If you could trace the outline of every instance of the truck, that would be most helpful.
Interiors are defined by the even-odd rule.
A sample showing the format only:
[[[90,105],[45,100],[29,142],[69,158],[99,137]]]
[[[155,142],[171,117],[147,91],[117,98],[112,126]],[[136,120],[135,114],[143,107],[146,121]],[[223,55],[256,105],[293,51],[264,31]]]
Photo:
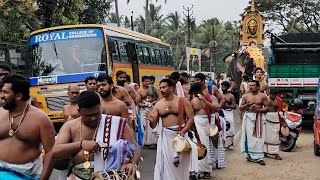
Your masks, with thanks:
[[[320,34],[307,33],[289,34],[281,36],[277,36],[271,33],[271,56],[268,63],[268,84],[271,89],[275,88],[278,89],[281,97],[285,103],[285,111],[288,107],[288,103],[291,99],[298,98],[302,100],[304,104],[303,109],[303,116],[304,120],[312,122],[316,100],[316,95],[320,70]]]

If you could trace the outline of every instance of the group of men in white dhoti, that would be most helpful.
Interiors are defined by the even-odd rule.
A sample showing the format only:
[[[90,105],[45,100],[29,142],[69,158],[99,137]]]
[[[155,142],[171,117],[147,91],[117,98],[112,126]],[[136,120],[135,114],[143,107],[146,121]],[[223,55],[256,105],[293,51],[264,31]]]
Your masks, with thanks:
[[[279,136],[282,108],[282,102],[280,97],[278,97],[276,92],[271,91],[270,95],[268,96],[265,94],[260,92],[260,84],[258,80],[253,80],[249,82],[248,87],[250,92],[244,95],[241,102],[240,107],[240,111],[243,111],[242,129],[241,146],[241,152],[245,155],[247,160],[252,162],[256,162],[261,165],[265,165],[264,157],[268,157],[273,154],[277,160],[282,160],[278,153],[280,141]]]

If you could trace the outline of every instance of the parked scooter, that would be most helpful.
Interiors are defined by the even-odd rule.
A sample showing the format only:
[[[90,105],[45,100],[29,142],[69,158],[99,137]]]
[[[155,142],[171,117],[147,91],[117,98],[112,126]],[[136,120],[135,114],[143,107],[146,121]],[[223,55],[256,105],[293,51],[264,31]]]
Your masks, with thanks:
[[[296,99],[290,101],[289,104],[291,111],[287,111],[283,113],[285,127],[282,128],[289,128],[286,130],[290,132],[286,133],[282,133],[283,137],[279,139],[281,140],[280,147],[281,150],[287,152],[291,151],[295,146],[299,135],[302,129],[302,116],[303,112],[302,111],[303,103],[300,99],[296,98]]]

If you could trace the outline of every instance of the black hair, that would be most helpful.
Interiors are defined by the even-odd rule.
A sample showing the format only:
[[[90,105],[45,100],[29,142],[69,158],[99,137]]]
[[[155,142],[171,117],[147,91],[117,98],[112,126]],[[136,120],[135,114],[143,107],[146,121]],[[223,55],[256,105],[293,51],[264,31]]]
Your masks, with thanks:
[[[180,73],[175,71],[176,72],[171,73],[170,78],[171,79],[175,81],[178,81],[180,77]]]
[[[202,87],[201,83],[197,82],[196,82],[192,84],[191,84],[189,92],[190,95],[195,94],[203,94]]]
[[[109,75],[105,74],[101,74],[103,75],[99,75],[97,78],[97,81],[100,82],[107,81],[108,84],[113,84],[114,83],[112,79]]]
[[[248,82],[255,82],[256,86],[260,87],[260,85],[259,81],[255,80],[251,80]]]
[[[93,76],[88,76],[85,80],[85,84],[87,84],[89,80],[96,80],[97,82],[97,79]]]
[[[182,77],[186,78],[190,78],[190,76],[187,72],[183,72],[179,75]]]
[[[165,79],[167,78],[163,79],[160,81],[160,85],[162,83],[168,83],[166,84],[170,87],[174,87],[175,86],[175,82],[171,79]]]
[[[194,77],[201,80],[201,81],[205,81],[206,80],[206,76],[202,73],[199,73],[194,76]]]
[[[180,78],[179,81],[181,84],[182,85],[190,83],[186,80],[182,78]]]
[[[116,72],[116,77],[117,77],[123,74],[128,74],[124,71],[120,70]]]
[[[142,79],[142,83],[143,82],[147,79],[151,80],[152,79],[148,76],[142,76],[141,81]]]
[[[5,76],[2,81],[3,86],[6,83],[11,83],[12,85],[11,90],[15,93],[13,94],[21,93],[22,95],[22,100],[24,101],[28,101],[30,98],[30,84],[28,80],[28,79],[23,76],[19,74],[14,74],[6,76]]]
[[[223,85],[227,87],[228,88],[230,88],[230,83],[228,81],[224,81],[221,83],[221,87]]]
[[[78,107],[81,108],[91,108],[96,106],[100,104],[100,99],[99,95],[95,92],[89,91],[85,91],[81,92],[77,100]]]
[[[260,71],[264,72],[262,68],[261,67],[256,67],[258,68],[255,68],[254,72],[255,74],[258,70],[262,70]]]
[[[5,70],[9,72],[9,75],[11,73],[11,69],[9,65],[5,64],[0,64],[0,68]]]
[[[130,75],[127,74],[126,76],[126,80],[127,82],[131,82],[131,78]]]
[[[243,75],[242,77],[246,82],[249,81],[250,77],[247,75]]]
[[[155,81],[155,76],[149,76],[150,80]]]

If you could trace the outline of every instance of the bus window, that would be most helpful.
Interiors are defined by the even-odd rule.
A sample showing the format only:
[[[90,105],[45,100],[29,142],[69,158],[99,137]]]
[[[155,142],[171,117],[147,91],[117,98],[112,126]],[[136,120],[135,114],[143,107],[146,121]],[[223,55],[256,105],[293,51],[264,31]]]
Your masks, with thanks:
[[[161,50],[160,49],[161,61],[161,65],[166,66],[167,65],[166,62],[167,64],[166,59],[165,52]]]
[[[150,55],[151,59],[150,57],[151,61],[152,66],[153,65],[156,65],[157,64],[154,51],[152,48],[148,48],[149,50]]]
[[[109,50],[111,57],[112,61],[120,61],[118,46],[117,40],[108,39],[110,40],[108,42],[109,46]]]
[[[164,51],[164,62],[165,60],[164,65],[167,66],[169,65],[168,61],[169,63],[168,58],[168,52]]]
[[[129,62],[129,59],[126,48],[127,44],[126,42],[118,41],[118,43],[120,55],[121,62]]]
[[[149,52],[147,47],[143,47],[142,50],[143,48],[144,60],[145,60],[144,63],[147,64],[151,64],[151,61]]]
[[[141,46],[137,45],[136,48],[137,55],[139,62],[140,63],[146,64],[145,63],[144,58],[143,51]]]
[[[170,51],[168,54],[168,66],[174,67],[173,66],[173,59],[172,54]]]
[[[160,50],[154,50],[155,52],[156,64],[158,65],[162,65],[161,57],[160,54]]]

